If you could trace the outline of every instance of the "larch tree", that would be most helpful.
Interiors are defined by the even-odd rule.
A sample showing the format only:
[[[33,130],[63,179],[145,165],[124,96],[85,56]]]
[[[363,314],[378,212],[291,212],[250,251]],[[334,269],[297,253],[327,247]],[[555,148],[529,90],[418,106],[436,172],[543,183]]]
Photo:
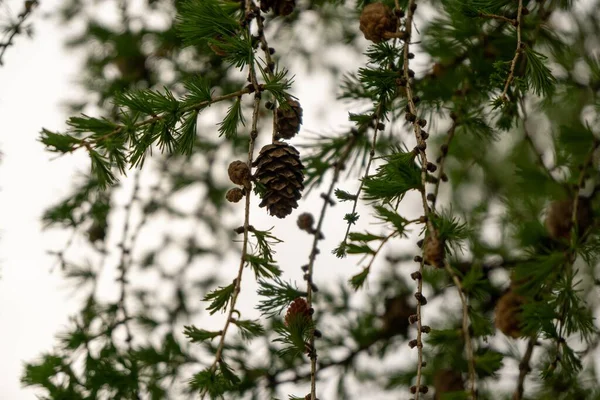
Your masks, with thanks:
[[[600,98],[600,8],[597,0],[387,0],[380,2],[332,0],[66,0],[53,16],[59,24],[77,26],[67,45],[86,56],[80,79],[86,95],[69,103],[71,115],[65,129],[42,129],[41,141],[48,151],[65,154],[88,152],[90,172],[74,183],[72,193],[43,214],[48,227],[71,231],[71,240],[55,252],[63,273],[81,295],[81,307],[67,330],[58,334],[56,347],[26,364],[21,381],[47,399],[174,399],[185,398],[266,399],[600,399],[597,361],[600,236]],[[311,237],[296,265],[281,264],[285,222],[292,219],[297,234]],[[326,113],[343,106],[348,118],[337,129],[311,132],[311,104]],[[305,99],[294,94],[311,75],[325,78],[335,86],[334,98],[316,86]],[[347,259],[343,283],[316,279],[334,257]],[[242,298],[256,299],[249,313]]]

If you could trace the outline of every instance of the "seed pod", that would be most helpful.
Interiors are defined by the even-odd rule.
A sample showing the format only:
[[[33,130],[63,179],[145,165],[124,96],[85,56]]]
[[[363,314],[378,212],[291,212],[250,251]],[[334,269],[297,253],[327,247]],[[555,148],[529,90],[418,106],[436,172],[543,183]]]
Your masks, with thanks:
[[[495,326],[504,333],[504,334],[513,338],[519,338],[521,335],[520,327],[522,314],[522,307],[524,303],[524,298],[512,290],[510,290],[499,299],[495,312]]]
[[[288,308],[285,318],[285,323],[288,327],[293,321],[297,321],[300,319],[304,319],[307,323],[312,319],[311,314],[308,304],[304,298],[299,297],[292,302]]]
[[[243,197],[244,196],[244,192],[239,188],[232,188],[226,193],[226,197],[227,201],[234,203],[236,203],[240,201]]]
[[[231,162],[228,168],[228,174],[231,181],[235,184],[245,186],[249,186],[250,178],[250,170],[247,164],[239,160]]]
[[[308,213],[303,213],[298,216],[297,223],[298,227],[302,230],[311,233],[314,231],[313,224],[314,226],[314,218],[312,214]]]
[[[425,262],[435,267],[440,269],[444,268],[445,251],[444,246],[444,242],[438,238],[437,234],[429,234],[425,239],[423,247],[423,253]]]
[[[375,43],[377,43],[388,40],[385,36],[386,33],[394,33],[397,29],[397,18],[389,7],[382,3],[378,2],[376,3],[372,3],[364,7],[360,17],[360,29],[363,33],[365,38]]]

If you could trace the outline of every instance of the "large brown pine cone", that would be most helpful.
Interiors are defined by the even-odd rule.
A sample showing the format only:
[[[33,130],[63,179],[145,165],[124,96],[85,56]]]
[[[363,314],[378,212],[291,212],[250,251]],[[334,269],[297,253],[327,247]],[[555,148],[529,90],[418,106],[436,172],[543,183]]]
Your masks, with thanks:
[[[385,36],[385,33],[392,33],[396,32],[398,22],[397,18],[389,7],[383,3],[377,2],[368,5],[364,7],[360,17],[360,29],[363,33],[366,39],[376,43],[388,40]]]
[[[525,301],[524,297],[519,295],[511,289],[499,299],[495,312],[495,326],[503,332],[504,334],[513,338],[519,338],[521,334],[520,326],[522,317],[522,307]]]
[[[267,207],[270,214],[279,218],[283,218],[290,214],[294,208],[299,207],[297,202],[301,197],[301,192],[304,187],[303,183],[304,177],[302,170],[304,168],[300,160],[298,151],[292,146],[286,143],[278,142],[263,147],[253,165],[257,170],[255,176],[258,182],[265,186],[265,191],[262,195],[262,200],[259,207]]]
[[[434,377],[434,381],[433,385],[435,389],[434,400],[441,400],[443,394],[447,393],[463,391],[464,389],[464,385],[461,373],[457,371],[449,369],[442,369],[435,372]]]
[[[573,202],[572,198],[567,200],[554,201],[549,206],[545,222],[546,229],[551,238],[555,240],[566,240],[570,239],[572,224]],[[577,218],[578,231],[581,236],[590,226],[592,222],[592,210],[590,198],[578,197]]]
[[[290,139],[298,133],[300,128],[300,124],[302,124],[302,114],[303,112],[299,102],[294,100],[289,100],[285,109],[281,107],[277,108],[277,122],[276,127],[277,139],[281,138]]]
[[[260,0],[260,6],[261,10],[265,13],[272,9],[276,16],[286,16],[292,13],[295,9],[296,1],[294,0]]]

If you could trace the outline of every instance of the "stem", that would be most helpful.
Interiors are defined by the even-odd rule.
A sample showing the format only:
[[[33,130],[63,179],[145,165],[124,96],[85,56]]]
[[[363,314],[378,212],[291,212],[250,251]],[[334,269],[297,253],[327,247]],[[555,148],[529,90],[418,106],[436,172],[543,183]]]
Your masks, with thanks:
[[[516,20],[512,21],[516,27],[517,33],[517,45],[515,55],[512,60],[509,74],[505,82],[504,88],[500,96],[503,101],[507,101],[506,95],[510,86],[510,85],[514,78],[514,73],[517,61],[519,57],[522,52],[521,29],[522,20],[523,0],[519,0],[519,2]]]
[[[340,157],[336,163],[331,183],[325,196],[323,196],[323,203],[315,230],[313,233],[314,237],[313,242],[309,256],[307,284],[307,301],[309,308],[312,307],[313,295],[313,284],[312,280],[314,265],[318,251],[318,241],[323,237],[322,232],[322,228],[326,212],[330,204],[330,200],[334,189],[339,179],[340,174],[347,160],[356,141],[357,136],[353,135],[349,141]],[[314,344],[315,339],[313,334],[311,334],[310,340],[311,356],[310,354],[311,366],[311,370],[310,374],[311,380],[311,400],[316,400],[317,353]]]
[[[434,191],[434,196],[431,207],[434,211],[435,209],[437,200],[440,186],[442,179],[443,174],[444,176],[444,171],[446,156],[449,150],[449,145],[454,137],[456,129],[458,125],[457,121],[455,119],[452,125],[448,132],[448,137],[445,143],[446,151],[441,154],[438,164],[439,168],[438,180],[435,184]]]
[[[476,398],[475,386],[476,382],[475,365],[472,341],[469,332],[469,326],[468,303],[460,280],[447,261],[445,261],[444,264],[445,269],[452,278],[454,282],[462,304],[462,331],[465,343],[465,348],[468,366],[469,386],[470,395],[472,399]]]
[[[537,338],[535,337],[531,337],[528,342],[526,351],[523,357],[520,362],[519,367],[520,372],[519,375],[517,387],[513,395],[513,400],[521,400],[524,392],[524,382],[527,375],[531,369],[529,363],[531,359]]]
[[[234,319],[233,316],[241,288],[241,284],[248,246],[248,242],[250,226],[250,200],[251,196],[249,192],[245,197],[245,204],[243,238],[242,248],[239,266],[235,282],[234,289],[225,323],[220,336],[220,340],[215,353],[215,359],[210,368],[211,371],[215,371],[219,362],[222,361],[222,356],[225,343],[226,334],[231,323]],[[261,97],[255,68],[253,62],[249,67],[249,73],[251,84],[254,88],[255,94],[248,154],[248,166],[252,166],[255,140],[258,135],[258,120],[260,108]],[[251,12],[252,0],[246,0],[246,15]],[[202,394],[202,399],[206,394],[206,390]],[[248,31],[250,34],[250,24],[248,24]]]

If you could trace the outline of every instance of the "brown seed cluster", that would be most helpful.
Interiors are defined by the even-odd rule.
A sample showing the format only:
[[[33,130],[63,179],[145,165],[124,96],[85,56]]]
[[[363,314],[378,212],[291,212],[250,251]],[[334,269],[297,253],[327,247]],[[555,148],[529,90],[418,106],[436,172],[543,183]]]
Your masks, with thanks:
[[[243,198],[244,194],[243,190],[239,188],[231,188],[226,194],[226,198],[229,202],[236,203],[240,201]]]
[[[423,251],[424,259],[425,263],[429,264],[435,267],[440,269],[444,268],[445,251],[444,246],[444,241],[439,239],[438,235],[434,233],[435,234],[429,234],[425,239],[423,246]]]
[[[525,302],[524,297],[518,294],[513,290],[511,289],[500,298],[496,306],[495,315],[495,326],[506,335],[515,338],[519,338],[521,335],[520,327],[522,319],[522,307]]]
[[[303,167],[299,157],[299,152],[292,146],[286,143],[279,142],[264,146],[261,150],[253,166],[257,168],[256,174],[256,178],[259,183],[263,185],[265,190],[262,194],[262,200],[259,206],[266,207],[270,215],[280,218],[284,218],[291,213],[293,209],[299,207],[297,202],[301,197],[301,192],[304,188],[303,181],[304,180]]]
[[[300,126],[302,123],[302,117],[303,111],[298,101],[294,100],[289,100],[286,105],[278,107],[276,111],[277,116],[276,131],[276,139],[291,139],[299,132]]]
[[[303,213],[298,216],[297,223],[297,225],[300,229],[309,233],[313,233],[314,231],[313,224],[314,226],[314,218],[312,214],[308,213]]]
[[[304,298],[299,297],[292,302],[288,308],[285,318],[285,325],[290,326],[291,321],[297,321],[301,318],[305,318],[308,323],[312,318],[311,314],[310,309],[307,302]]]
[[[250,170],[248,166],[245,162],[238,160],[231,162],[228,168],[228,174],[230,179],[234,184],[239,185],[246,187],[250,185]]]
[[[563,240],[569,240],[571,233],[572,225],[573,203],[572,199],[551,202],[553,203],[549,205],[545,222],[545,226],[551,238],[558,241]],[[591,225],[593,216],[592,211],[591,202],[589,198],[579,197],[577,211],[577,221],[578,231],[581,236]]]
[[[363,33],[365,38],[375,43],[379,43],[388,40],[386,37],[386,33],[392,33],[396,32],[398,24],[398,20],[397,18],[389,7],[381,2],[372,3],[364,7],[360,17],[360,29]]]

